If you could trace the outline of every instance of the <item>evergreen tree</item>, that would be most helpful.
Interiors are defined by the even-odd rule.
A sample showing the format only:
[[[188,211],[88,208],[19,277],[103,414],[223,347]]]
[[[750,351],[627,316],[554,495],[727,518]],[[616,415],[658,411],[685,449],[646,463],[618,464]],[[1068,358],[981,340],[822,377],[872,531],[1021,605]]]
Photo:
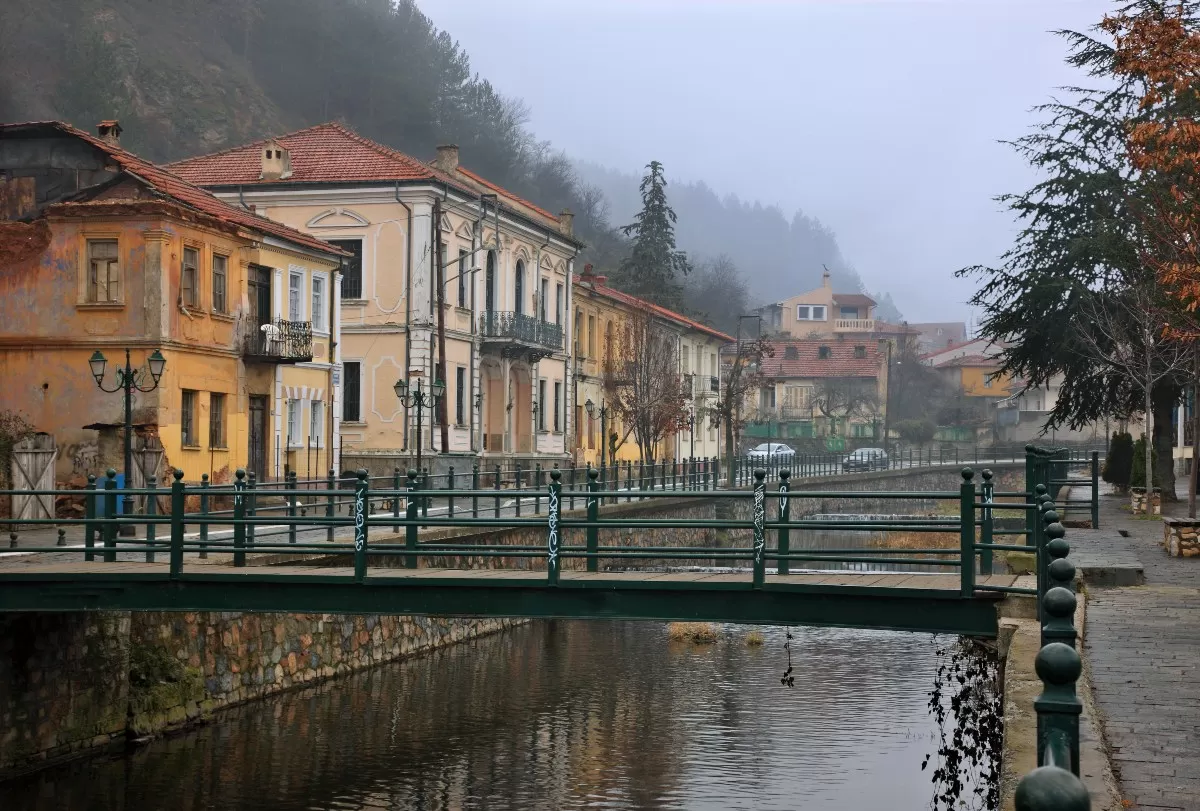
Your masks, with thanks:
[[[633,240],[631,253],[619,266],[617,282],[622,290],[673,310],[680,310],[683,306],[683,288],[679,276],[685,276],[691,269],[686,254],[676,248],[674,229],[676,215],[667,202],[666,191],[667,183],[661,162],[653,161],[647,166],[647,172],[640,185],[642,209],[635,217],[635,222],[620,229],[623,234]]]
[[[1122,490],[1126,490],[1130,487],[1134,452],[1134,442],[1132,436],[1127,432],[1114,432],[1104,466],[1102,476],[1103,480]],[[1144,478],[1144,460],[1142,464]]]

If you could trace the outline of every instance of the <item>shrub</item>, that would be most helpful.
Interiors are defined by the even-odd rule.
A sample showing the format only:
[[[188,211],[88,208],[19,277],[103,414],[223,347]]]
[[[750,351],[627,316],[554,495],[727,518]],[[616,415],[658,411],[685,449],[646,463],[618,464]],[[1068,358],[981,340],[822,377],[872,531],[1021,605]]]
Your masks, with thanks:
[[[1131,481],[1132,467],[1135,455],[1133,437],[1127,432],[1114,432],[1105,461],[1102,474],[1103,480],[1119,488],[1124,489],[1129,488]]]
[[[1131,470],[1129,482],[1131,487],[1145,487],[1145,438],[1144,436],[1135,441],[1132,448]],[[1152,448],[1152,467],[1154,468],[1152,486],[1156,488],[1161,486],[1157,474],[1157,454]]]
[[[668,625],[668,636],[673,641],[689,641],[695,644],[708,644],[715,643],[718,639],[718,634],[715,626],[711,623],[695,622],[673,622]]]
[[[934,438],[937,428],[933,421],[917,419],[900,420],[895,425],[895,431],[905,442],[919,446],[923,446]]]
[[[762,632],[757,630],[752,630],[747,635],[745,639],[746,645],[752,647],[762,646],[765,642],[765,638]]]

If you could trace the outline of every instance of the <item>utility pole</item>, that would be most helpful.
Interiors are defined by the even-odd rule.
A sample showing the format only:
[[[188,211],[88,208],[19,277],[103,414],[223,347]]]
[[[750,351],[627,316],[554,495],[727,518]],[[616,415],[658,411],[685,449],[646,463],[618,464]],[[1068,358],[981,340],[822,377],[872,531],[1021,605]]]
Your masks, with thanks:
[[[445,359],[446,355],[444,270],[442,260],[442,250],[440,233],[441,209],[441,200],[435,198],[433,208],[434,255],[437,313],[437,336],[438,344],[436,380],[440,380],[444,385],[447,380]],[[441,449],[443,453],[449,453],[449,441],[446,397],[442,397],[434,406],[437,410],[440,425]]]
[[[893,341],[888,338],[887,345],[887,354],[886,367],[883,429],[882,444],[885,452],[888,452],[889,445],[890,417],[890,400],[892,353]]]

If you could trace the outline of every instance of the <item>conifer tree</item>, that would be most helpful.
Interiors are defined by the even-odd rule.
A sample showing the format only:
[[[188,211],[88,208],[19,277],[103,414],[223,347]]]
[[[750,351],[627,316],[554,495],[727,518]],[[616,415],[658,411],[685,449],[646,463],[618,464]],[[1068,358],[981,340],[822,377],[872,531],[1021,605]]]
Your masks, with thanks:
[[[622,233],[633,240],[631,252],[619,267],[617,282],[624,291],[664,307],[679,311],[683,306],[683,290],[680,278],[690,272],[691,268],[685,252],[677,250],[674,233],[675,213],[667,202],[666,191],[667,182],[660,162],[652,160],[640,185],[643,208],[635,217],[635,222],[621,228]]]

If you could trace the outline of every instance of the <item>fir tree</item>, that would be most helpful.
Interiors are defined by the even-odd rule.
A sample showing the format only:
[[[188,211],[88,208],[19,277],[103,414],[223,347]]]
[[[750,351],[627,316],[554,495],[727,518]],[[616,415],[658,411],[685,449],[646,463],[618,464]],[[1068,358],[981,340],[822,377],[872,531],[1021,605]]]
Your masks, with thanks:
[[[667,202],[666,191],[667,183],[661,162],[653,161],[646,167],[648,171],[640,185],[643,208],[635,217],[635,222],[620,229],[633,243],[630,255],[621,263],[618,273],[618,283],[623,290],[667,308],[681,310],[683,305],[683,287],[677,276],[687,275],[691,269],[686,254],[676,248],[674,229],[676,215]]]

